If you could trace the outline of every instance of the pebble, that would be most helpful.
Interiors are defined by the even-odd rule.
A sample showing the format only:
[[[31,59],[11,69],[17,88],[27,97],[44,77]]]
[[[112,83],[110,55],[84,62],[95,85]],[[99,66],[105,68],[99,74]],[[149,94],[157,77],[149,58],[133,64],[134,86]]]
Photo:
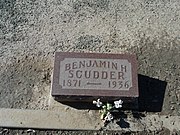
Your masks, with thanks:
[[[35,130],[31,129],[28,129],[27,132],[28,133],[32,132],[35,133]]]
[[[91,111],[88,112],[91,117],[93,116],[93,112]]]
[[[65,111],[66,111],[70,109],[69,107],[65,107]]]
[[[171,133],[170,135],[178,135],[177,131],[174,129]]]
[[[8,133],[8,129],[4,128],[6,129],[3,129],[1,132],[0,130],[0,134],[3,134]]]
[[[173,105],[170,109],[173,110],[175,109]]]
[[[177,104],[175,102],[171,101],[170,103],[173,104]]]

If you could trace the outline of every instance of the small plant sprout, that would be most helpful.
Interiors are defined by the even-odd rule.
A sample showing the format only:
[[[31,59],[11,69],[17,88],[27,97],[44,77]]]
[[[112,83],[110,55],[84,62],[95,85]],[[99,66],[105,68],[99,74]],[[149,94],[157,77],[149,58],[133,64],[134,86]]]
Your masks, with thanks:
[[[114,107],[113,104],[106,102],[108,103],[104,104],[99,100],[101,99],[97,99],[97,101],[93,101],[93,105],[94,103],[97,107],[101,107],[100,114],[101,114],[100,117],[101,119],[104,123],[112,121],[114,118],[112,114],[111,113],[111,112],[118,111],[117,109],[122,107],[123,101],[121,99],[117,101],[114,101]]]
[[[96,104],[97,107],[101,107],[103,105],[101,101],[99,100],[101,99],[97,99],[97,101],[93,101],[93,104]]]
[[[114,104],[115,108],[122,108],[123,101],[121,99],[117,101],[114,101]]]
[[[108,103],[106,105],[108,111],[110,111],[112,108],[113,110],[113,108],[112,104]]]
[[[113,120],[113,115],[109,112],[108,112],[105,117],[104,120],[105,122],[109,122],[109,121]]]

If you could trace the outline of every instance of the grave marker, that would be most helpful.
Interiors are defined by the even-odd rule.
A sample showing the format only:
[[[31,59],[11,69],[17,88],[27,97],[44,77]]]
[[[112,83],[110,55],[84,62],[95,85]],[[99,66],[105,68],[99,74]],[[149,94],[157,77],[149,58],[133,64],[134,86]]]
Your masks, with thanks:
[[[124,104],[131,102],[136,102],[139,95],[138,90],[137,69],[137,65],[136,56],[131,54],[111,54],[89,53],[80,53],[60,52],[56,52],[55,57],[53,77],[52,86],[52,95],[55,99],[59,101],[78,102],[80,101],[85,102],[91,102],[96,99],[100,98],[102,102],[103,101],[112,101],[120,99],[125,100]]]

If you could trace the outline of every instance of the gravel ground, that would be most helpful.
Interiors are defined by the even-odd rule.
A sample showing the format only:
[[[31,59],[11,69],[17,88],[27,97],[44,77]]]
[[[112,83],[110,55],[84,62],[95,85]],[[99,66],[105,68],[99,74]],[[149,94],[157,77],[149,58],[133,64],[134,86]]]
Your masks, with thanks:
[[[163,128],[162,130],[158,131],[159,130],[155,131],[143,131],[139,132],[123,131],[66,131],[50,130],[36,130],[32,131],[30,130],[14,129],[2,130],[2,133],[5,135],[17,134],[30,135],[55,135],[53,134],[62,135],[72,135],[70,134],[77,135],[155,135],[153,134],[162,135],[169,135],[170,133],[171,132],[167,129]],[[173,132],[171,133],[176,135],[176,132]]]
[[[147,95],[151,94],[151,97],[141,99],[140,105],[144,115],[149,115],[154,114],[172,116],[180,116],[180,52],[180,0],[116,0],[112,1],[108,0],[1,0],[0,3],[0,108],[7,108],[47,109],[49,109],[48,98],[50,89],[53,60],[54,60],[54,52],[58,51],[71,52],[89,52],[112,53],[134,53],[137,55],[139,64],[138,71],[139,75],[140,91],[147,90],[143,95]],[[36,134],[65,134],[119,134],[115,131],[100,131],[96,132],[90,131],[37,131]],[[162,127],[162,130],[150,131],[147,130],[139,132],[122,131],[122,134],[180,134],[179,131],[171,131]],[[4,132],[2,128],[3,134],[27,134],[25,130],[16,130],[12,129]],[[152,110],[158,106],[161,110],[161,105],[163,110],[159,111]]]

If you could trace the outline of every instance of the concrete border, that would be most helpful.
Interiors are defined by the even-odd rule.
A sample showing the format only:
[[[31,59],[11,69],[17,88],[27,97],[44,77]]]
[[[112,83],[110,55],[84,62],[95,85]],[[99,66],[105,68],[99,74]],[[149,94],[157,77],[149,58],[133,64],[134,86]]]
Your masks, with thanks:
[[[99,130],[101,126],[100,127],[99,123],[93,123],[93,118],[92,120],[85,115],[81,114],[81,119],[68,115],[71,115],[71,113],[62,113],[57,111],[41,110],[33,110],[13,109],[0,109],[0,127],[4,127],[23,128],[28,128],[37,129],[35,128],[42,129],[54,129],[73,130]]]
[[[40,110],[34,110],[12,109],[7,109],[4,108],[0,109],[0,127],[19,128],[43,129],[51,129],[72,130],[97,130],[101,129],[102,125],[102,122],[90,118],[88,115],[80,113],[80,117],[78,117],[70,112],[64,113],[60,113],[60,111]],[[164,127],[170,130],[171,131],[175,130],[179,131],[180,116],[176,116],[154,115],[147,115],[146,117],[142,117],[140,120],[136,120],[133,118],[129,118],[125,119],[129,124],[129,128],[121,128],[117,125],[113,124],[113,123],[106,127],[107,130],[115,130],[136,131],[140,131],[147,130],[154,131],[162,129]]]

